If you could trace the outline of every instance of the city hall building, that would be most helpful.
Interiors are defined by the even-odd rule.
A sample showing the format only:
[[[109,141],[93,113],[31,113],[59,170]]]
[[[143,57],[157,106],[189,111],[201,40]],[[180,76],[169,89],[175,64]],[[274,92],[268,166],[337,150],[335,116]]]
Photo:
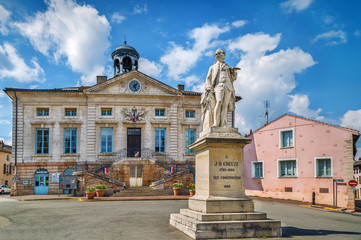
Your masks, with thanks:
[[[139,53],[126,43],[111,53],[114,64],[114,77],[110,79],[104,76],[98,76],[95,86],[88,86],[48,89],[30,89],[8,88],[4,90],[13,101],[13,159],[17,177],[21,180],[14,185],[14,195],[35,194],[59,194],[59,176],[79,174],[77,188],[83,192],[86,185],[91,184],[102,183],[113,189],[119,186],[148,186],[173,171],[184,171],[194,169],[195,153],[188,148],[197,138],[202,129],[201,120],[200,93],[185,91],[183,85],[179,85],[175,88],[167,85],[143,73],[138,71]],[[65,189],[63,193],[72,193],[74,189]],[[231,119],[233,114],[229,113]]]

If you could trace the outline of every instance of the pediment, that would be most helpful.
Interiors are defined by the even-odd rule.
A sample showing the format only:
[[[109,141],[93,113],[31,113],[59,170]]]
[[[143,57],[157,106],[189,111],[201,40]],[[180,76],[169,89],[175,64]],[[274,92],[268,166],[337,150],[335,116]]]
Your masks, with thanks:
[[[171,95],[175,96],[177,95],[181,95],[181,92],[176,89],[169,86],[138,71],[131,71],[131,72],[118,75],[110,79],[103,83],[95,85],[85,90],[84,89],[84,93],[91,94],[127,94],[150,95]],[[135,92],[131,91],[129,84],[132,80],[136,80],[140,83],[140,87],[139,91]]]

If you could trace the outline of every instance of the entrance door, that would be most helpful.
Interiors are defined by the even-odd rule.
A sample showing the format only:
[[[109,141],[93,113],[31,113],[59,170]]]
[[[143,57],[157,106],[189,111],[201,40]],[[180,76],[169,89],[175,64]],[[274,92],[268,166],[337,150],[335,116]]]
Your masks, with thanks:
[[[142,177],[143,175],[143,171],[142,166],[131,166],[130,169],[130,187],[138,187],[142,186],[143,181]]]
[[[34,194],[39,195],[44,195],[48,194],[49,188],[49,174],[47,170],[43,169],[40,169],[36,171],[34,179],[35,179],[35,181]]]
[[[127,141],[127,157],[141,157],[141,129],[139,128],[128,128]]]
[[[74,168],[69,168],[64,171],[64,175],[72,175],[74,171]],[[63,192],[65,194],[73,194],[73,189],[64,189]]]

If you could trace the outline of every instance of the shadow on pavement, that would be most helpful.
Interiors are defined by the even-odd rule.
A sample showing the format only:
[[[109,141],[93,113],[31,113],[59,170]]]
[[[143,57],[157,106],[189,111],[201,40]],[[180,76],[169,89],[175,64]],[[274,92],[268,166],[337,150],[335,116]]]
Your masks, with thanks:
[[[354,235],[360,235],[360,232],[339,231],[316,229],[305,229],[294,227],[282,227],[282,233],[283,237],[305,236],[312,236],[331,235],[341,234]]]

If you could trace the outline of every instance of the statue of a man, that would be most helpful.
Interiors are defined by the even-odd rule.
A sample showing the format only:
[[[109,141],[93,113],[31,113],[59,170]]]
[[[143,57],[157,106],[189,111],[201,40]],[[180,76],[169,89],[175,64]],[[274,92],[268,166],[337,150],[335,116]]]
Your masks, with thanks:
[[[235,92],[233,84],[237,77],[237,72],[238,68],[229,67],[224,61],[225,57],[225,53],[222,49],[218,49],[215,53],[215,57],[217,62],[213,64],[210,68],[206,79],[205,92],[202,96],[201,103],[203,110],[203,117],[206,110],[209,109],[209,126],[220,127],[226,127],[227,119],[227,113],[235,110]],[[204,116],[202,120],[204,121]]]

